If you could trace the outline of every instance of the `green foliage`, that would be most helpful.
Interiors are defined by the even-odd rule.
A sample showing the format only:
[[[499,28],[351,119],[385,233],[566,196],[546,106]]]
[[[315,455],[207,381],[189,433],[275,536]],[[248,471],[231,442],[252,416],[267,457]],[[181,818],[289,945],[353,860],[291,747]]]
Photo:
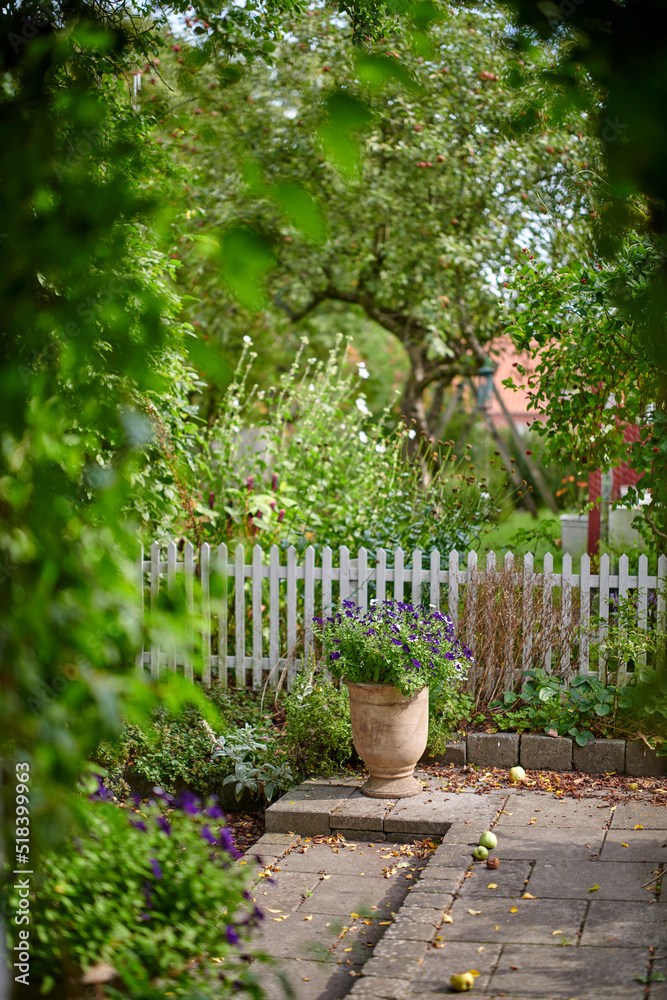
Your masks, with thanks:
[[[225,774],[223,785],[233,785],[235,798],[240,801],[245,791],[249,791],[259,804],[267,803],[294,784],[294,777],[290,765],[281,752],[276,740],[276,732],[269,727],[252,727],[246,723],[244,728],[218,738],[214,756],[215,761]]]
[[[553,731],[560,736],[571,735],[578,744],[584,746],[597,735],[610,736],[626,736],[637,735],[633,721],[637,700],[643,696],[643,684],[636,685],[632,683],[622,686],[606,684],[594,677],[578,676],[567,682],[540,669],[524,671],[526,679],[520,695],[512,691],[505,692],[503,698],[490,703],[489,707],[494,713],[494,723],[498,729],[510,729],[516,731]],[[657,702],[652,713],[643,719],[646,733],[654,733],[660,743],[664,737],[665,716]]]
[[[159,995],[155,978],[172,976],[179,991],[196,986],[201,997],[228,996],[237,989],[232,980],[247,980],[240,953],[256,919],[252,905],[244,901],[248,873],[231,862],[237,855],[229,829],[220,826],[221,810],[210,801],[205,805],[191,796],[175,801],[164,797],[160,807],[150,802],[130,811],[101,800],[80,808],[81,829],[75,838],[41,858],[39,883],[31,900],[31,982],[40,983],[46,993],[101,961],[116,969],[124,987],[120,995],[146,999]],[[219,977],[220,968],[209,963],[212,956],[224,958],[224,977]],[[19,904],[14,890],[7,905],[13,909]]]
[[[447,742],[452,739],[457,731],[463,730],[472,723],[483,720],[483,716],[475,714],[475,698],[470,694],[458,691],[442,692],[437,686],[431,688],[429,694],[429,716],[428,751],[433,755],[441,754],[445,751]]]
[[[620,666],[635,671],[638,678],[645,679],[652,675],[654,666],[664,652],[667,636],[657,628],[642,629],[638,623],[637,598],[633,594],[622,597],[610,597],[606,618],[597,615],[591,619],[591,626],[596,629],[604,628],[603,638],[598,645],[598,652],[605,659],[608,672],[613,672]]]
[[[580,468],[609,470],[627,462],[641,475],[636,487],[631,487],[622,503],[635,505],[643,492],[652,501],[641,512],[662,548],[665,532],[664,456],[667,452],[667,418],[662,404],[663,378],[645,334],[647,325],[656,319],[650,286],[664,259],[664,246],[657,239],[639,235],[626,239],[611,262],[595,258],[592,253],[573,264],[551,270],[544,261],[526,261],[517,269],[511,268],[509,328],[516,346],[531,353],[533,365],[516,368],[531,397],[530,406],[542,417],[533,427],[542,438],[547,457],[557,464],[575,459]],[[629,424],[640,427],[639,439],[630,445],[624,437]]]
[[[284,338],[328,328],[329,342],[339,323],[336,304],[375,323],[402,347],[410,372],[402,387],[401,415],[427,437],[433,437],[441,416],[442,393],[455,376],[475,374],[481,365],[470,337],[485,349],[503,332],[501,268],[516,258],[529,229],[546,259],[567,260],[577,253],[568,237],[578,237],[588,224],[589,192],[579,174],[597,147],[579,109],[544,119],[542,73],[562,53],[557,42],[547,51],[536,46],[520,59],[507,42],[515,30],[510,16],[490,2],[477,9],[406,5],[376,44],[369,38],[360,50],[349,45],[350,24],[339,12],[315,6],[293,19],[277,46],[271,68],[257,62],[231,85],[218,65],[193,75],[187,63],[195,47],[185,37],[176,56],[160,65],[166,84],[155,76],[141,97],[165,110],[157,141],[189,172],[184,184],[188,212],[174,228],[173,253],[183,262],[182,285],[200,293],[188,306],[188,315],[208,339],[237,347],[250,330],[261,354],[273,361]],[[226,240],[242,226],[255,232],[258,260],[276,263],[264,286],[259,272],[246,275],[253,292],[245,310],[229,300],[231,258],[225,256]],[[511,123],[522,118],[529,126],[518,134]],[[185,99],[171,101],[170,86]],[[558,223],[544,224],[549,212]]]
[[[317,670],[313,659],[306,668],[297,675],[285,700],[286,719],[282,737],[286,749],[294,760],[296,769],[308,775],[339,771],[349,766],[353,753],[353,741],[350,719],[349,698],[346,690],[325,677]]]
[[[382,683],[394,685],[405,695],[413,695],[425,686],[436,686],[440,700],[445,699],[465,676],[465,668],[472,659],[470,650],[454,636],[451,620],[440,612],[397,601],[372,602],[370,610],[365,613],[350,600],[346,600],[326,619],[313,618],[313,632],[322,640],[330,671],[334,677],[354,683]]]
[[[499,505],[461,463],[454,463],[448,450],[423,463],[409,451],[414,432],[405,428],[385,429],[383,420],[373,423],[361,386],[369,372],[361,361],[356,376],[344,370],[338,344],[325,363],[302,363],[303,344],[289,372],[282,376],[276,393],[246,389],[255,356],[244,354],[209,435],[210,445],[202,460],[203,490],[208,502],[198,507],[199,534],[214,543],[242,538],[264,546],[296,544],[297,548],[347,545],[356,551],[362,545],[374,551],[377,547],[449,551],[453,547],[466,548],[473,534]]]

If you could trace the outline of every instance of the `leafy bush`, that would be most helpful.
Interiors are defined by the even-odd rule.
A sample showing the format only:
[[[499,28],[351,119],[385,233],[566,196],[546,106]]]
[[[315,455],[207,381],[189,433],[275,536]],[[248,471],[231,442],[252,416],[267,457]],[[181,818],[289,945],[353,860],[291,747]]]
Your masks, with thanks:
[[[252,727],[246,723],[244,728],[233,733],[219,737],[213,756],[216,762],[226,775],[223,781],[223,786],[234,784],[234,793],[237,801],[241,799],[244,791],[248,791],[263,804],[264,799],[269,802],[281,791],[288,789],[294,782],[294,776],[288,763],[278,752],[275,733],[270,727]]]
[[[349,765],[354,751],[351,726],[348,693],[316,671],[312,658],[308,667],[297,676],[285,701],[286,720],[283,736],[286,747],[293,756],[297,770],[310,774],[340,770]]]
[[[145,780],[151,787],[157,785],[171,792],[183,787],[202,795],[208,794],[226,774],[213,756],[216,735],[197,707],[188,704],[181,714],[174,715],[161,705],[153,711],[152,726],[142,729],[133,725],[125,726],[116,744],[103,743],[99,746],[93,758],[95,762],[107,768],[112,789],[122,797],[133,775]]]
[[[559,678],[536,669],[523,672],[527,678],[520,696],[512,691],[505,692],[502,699],[491,702],[489,707],[494,713],[494,722],[498,729],[555,731],[559,736],[570,735],[580,745],[585,745],[597,735],[608,736],[636,736],[636,706],[648,685],[646,680],[621,686],[606,685],[595,677],[577,676],[567,683]],[[664,729],[664,718],[655,707],[652,714],[647,713],[642,721],[642,730],[646,736],[654,727],[659,743]]]
[[[161,793],[158,800],[129,811],[108,802],[109,793],[101,785],[96,800],[86,805],[81,832],[60,849],[41,858],[40,881],[31,900],[31,974],[46,994],[100,962],[108,963],[118,974],[123,985],[120,996],[144,997],[165,995],[155,987],[155,977],[170,977],[182,988],[196,980],[200,997],[231,995],[247,976],[239,951],[262,913],[247,900],[247,870],[232,863],[239,856],[221,810],[212,798],[205,804],[186,791],[177,798]],[[10,892],[9,907],[16,908],[19,899]],[[209,963],[212,957],[223,958],[224,966]]]
[[[405,695],[412,695],[426,686],[437,685],[440,698],[444,699],[465,676],[465,669],[472,660],[470,650],[454,636],[452,622],[445,614],[421,606],[415,609],[411,604],[395,601],[373,602],[370,610],[365,613],[351,601],[345,600],[327,620],[313,618],[313,632],[322,639],[325,652],[329,655],[329,666],[334,677],[357,683],[385,683],[394,685]]]
[[[445,752],[447,742],[455,735],[456,731],[464,728],[475,719],[475,705],[473,695],[459,691],[448,691],[442,696],[438,686],[433,686],[429,693],[429,720],[428,751],[433,755]]]

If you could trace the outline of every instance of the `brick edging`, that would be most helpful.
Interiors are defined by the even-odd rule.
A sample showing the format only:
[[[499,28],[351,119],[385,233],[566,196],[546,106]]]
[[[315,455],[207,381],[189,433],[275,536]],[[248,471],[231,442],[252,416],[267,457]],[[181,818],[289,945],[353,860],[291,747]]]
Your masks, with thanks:
[[[448,743],[444,754],[423,757],[420,763],[464,766],[470,764],[508,768],[519,764],[527,769],[563,771],[574,770],[586,773],[610,773],[642,777],[667,777],[667,756],[660,757],[643,742],[618,739],[596,739],[582,747],[569,737],[554,737],[532,733],[521,734],[501,732],[492,734],[473,733],[460,740]]]

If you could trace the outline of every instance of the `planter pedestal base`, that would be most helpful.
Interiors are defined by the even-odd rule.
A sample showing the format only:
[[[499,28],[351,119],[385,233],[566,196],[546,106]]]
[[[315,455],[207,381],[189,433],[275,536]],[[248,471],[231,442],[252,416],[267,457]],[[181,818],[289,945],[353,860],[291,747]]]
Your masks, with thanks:
[[[426,747],[428,735],[429,689],[425,687],[411,696],[406,696],[393,686],[385,684],[347,682],[350,698],[351,724],[355,748],[371,775],[360,789],[363,794],[376,798],[397,799],[416,795],[423,790],[421,783],[414,778],[414,770]]]
[[[423,791],[423,787],[419,781],[412,776],[408,776],[400,778],[381,778],[371,775],[361,787],[360,791],[364,794],[371,797],[396,799],[413,796]]]

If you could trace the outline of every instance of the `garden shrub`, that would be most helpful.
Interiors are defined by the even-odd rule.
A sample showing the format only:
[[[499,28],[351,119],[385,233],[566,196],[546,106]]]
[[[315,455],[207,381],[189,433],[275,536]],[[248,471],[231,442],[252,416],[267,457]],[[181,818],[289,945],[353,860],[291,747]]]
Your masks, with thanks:
[[[466,727],[475,719],[475,710],[474,699],[472,695],[464,692],[448,690],[446,696],[442,697],[437,689],[431,689],[429,700],[429,732],[427,750],[433,755],[444,753],[447,742],[453,738],[457,731],[465,731]]]
[[[108,994],[140,1000],[166,995],[222,998],[237,992],[249,978],[243,956],[244,944],[262,913],[249,901],[248,870],[232,863],[239,855],[221,809],[212,798],[206,804],[187,791],[176,798],[164,794],[133,809],[118,808],[100,783],[100,790],[86,806],[77,836],[41,858],[38,886],[31,900],[31,978],[47,995],[70,980],[69,987],[87,970],[99,963],[108,963],[117,973],[123,988]],[[13,910],[19,902],[10,891],[8,905]],[[169,985],[155,982],[164,977]]]
[[[125,726],[116,744],[103,743],[98,747],[93,760],[108,769],[111,789],[124,798],[125,789],[137,777],[152,786],[157,785],[171,792],[181,788],[186,788],[198,794],[208,794],[226,775],[220,763],[213,758],[216,735],[197,707],[188,704],[180,715],[174,715],[161,705],[153,711],[152,726],[142,729],[134,725]]]
[[[223,787],[233,784],[236,801],[240,801],[245,791],[249,792],[259,805],[269,802],[281,792],[288,789],[295,782],[292,770],[276,742],[276,732],[266,723],[262,726],[251,727],[247,723],[244,728],[218,739],[214,755],[216,762],[224,771]]]
[[[283,733],[283,738],[286,749],[293,757],[295,767],[307,775],[334,771],[346,768],[351,763],[354,751],[350,715],[348,691],[323,676],[316,668],[312,657],[307,668],[297,675],[285,700],[286,721]]]

